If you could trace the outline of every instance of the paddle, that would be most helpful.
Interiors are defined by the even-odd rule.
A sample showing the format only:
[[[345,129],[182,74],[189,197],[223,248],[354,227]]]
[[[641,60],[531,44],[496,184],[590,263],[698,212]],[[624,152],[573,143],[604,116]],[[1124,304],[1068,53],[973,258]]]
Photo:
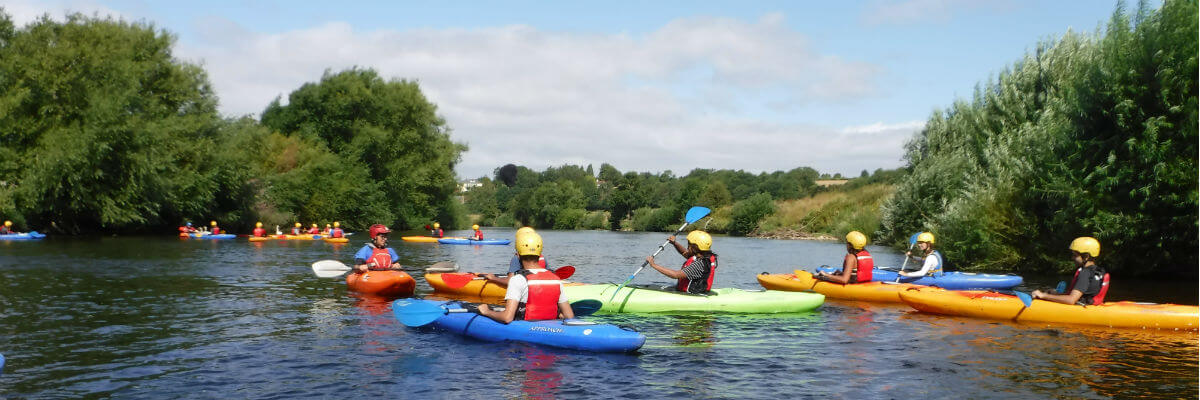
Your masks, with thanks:
[[[1067,294],[1063,292],[1067,291],[1066,290],[1066,282],[1064,281],[1059,281],[1056,287],[1056,292],[1059,294]]]
[[[438,304],[408,299],[400,299],[393,302],[393,311],[399,321],[403,324],[410,327],[418,327],[426,325],[449,313],[459,313],[474,312],[474,308],[466,304],[464,308],[450,310]],[[589,299],[570,303],[576,317],[591,315],[598,311],[603,306],[599,300]]]
[[[902,276],[898,272],[903,272],[906,267],[907,262],[910,257],[906,254],[905,258],[900,268],[897,272],[897,277],[895,282],[899,282]],[[909,240],[910,245],[907,251],[910,252],[913,247],[916,243],[918,237],[920,233],[914,233]]]
[[[483,277],[476,273],[445,273],[440,276],[448,288],[455,289],[462,288],[470,282],[474,280],[483,279]],[[552,272],[561,279],[565,279],[573,275],[575,268],[569,265],[558,268]]]
[[[992,289],[989,291],[997,293],[1014,295],[1024,304],[1025,308],[1029,308],[1032,306],[1032,302],[1033,298],[1029,293],[1013,290],[997,289]]]
[[[332,278],[341,276],[352,269],[352,268],[339,261],[333,260],[320,260],[312,264],[312,268],[315,275],[322,278]]]
[[[711,210],[707,208],[698,206],[694,206],[685,213],[685,223],[680,226],[671,236],[676,236],[689,225],[709,215]],[[635,276],[649,264],[649,261],[647,260],[614,291],[609,301],[613,301],[620,290],[633,280]],[[665,240],[651,256],[654,257],[662,251],[669,242]]]

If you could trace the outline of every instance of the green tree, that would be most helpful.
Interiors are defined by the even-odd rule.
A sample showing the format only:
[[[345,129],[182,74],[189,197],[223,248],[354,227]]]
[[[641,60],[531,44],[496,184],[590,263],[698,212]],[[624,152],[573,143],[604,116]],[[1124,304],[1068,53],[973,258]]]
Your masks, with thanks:
[[[732,209],[731,221],[728,228],[730,234],[742,236],[750,233],[757,229],[759,221],[775,211],[775,205],[769,194],[764,193],[760,193],[743,200],[735,203]]]
[[[725,186],[724,182],[717,180],[709,182],[697,200],[698,204],[713,209],[719,208],[732,203],[732,196],[729,191]]]

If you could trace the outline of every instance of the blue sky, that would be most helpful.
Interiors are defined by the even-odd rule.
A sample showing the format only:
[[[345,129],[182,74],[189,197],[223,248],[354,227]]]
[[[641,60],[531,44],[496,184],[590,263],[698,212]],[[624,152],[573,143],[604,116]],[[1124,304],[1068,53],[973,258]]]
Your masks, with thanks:
[[[1092,33],[1112,16],[1114,1],[1023,1],[927,0],[818,2],[776,1],[437,2],[133,1],[4,1],[0,3],[19,25],[45,12],[59,19],[68,9],[148,22],[177,35],[176,57],[205,66],[227,116],[258,114],[270,100],[317,79],[326,68],[336,71],[355,66],[374,68],[386,77],[417,80],[452,128],[452,138],[471,147],[456,170],[462,178],[490,175],[492,169],[509,162],[540,169],[553,165],[610,163],[623,171],[673,171],[680,175],[694,168],[727,168],[761,172],[811,166],[823,172],[848,174],[902,165],[902,144],[920,128],[932,112],[972,93],[974,87],[1019,59],[1040,41],[1055,38],[1069,30]]]

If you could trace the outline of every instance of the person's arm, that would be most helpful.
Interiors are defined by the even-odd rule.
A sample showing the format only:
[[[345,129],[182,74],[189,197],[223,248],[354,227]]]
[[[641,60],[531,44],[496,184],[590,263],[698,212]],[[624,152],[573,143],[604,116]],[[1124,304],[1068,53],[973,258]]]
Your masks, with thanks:
[[[1074,289],[1068,294],[1052,294],[1043,292],[1039,290],[1035,290],[1031,294],[1033,298],[1051,301],[1064,304],[1073,305],[1077,303],[1083,294],[1080,290]]]
[[[853,255],[847,254],[844,258],[843,266],[839,274],[827,274],[823,272],[818,272],[819,279],[830,282],[842,284],[848,284],[853,273],[853,271],[857,264],[857,258]]]
[[[897,272],[901,275],[907,277],[920,277],[924,276],[935,268],[937,263],[937,257],[930,256],[926,256],[924,259],[924,263],[922,267],[919,271],[911,272],[903,272],[905,271]]]
[[[506,299],[504,311],[494,311],[486,304],[480,304],[477,308],[480,314],[504,324],[510,324],[515,318],[515,314],[519,304],[519,299]]]
[[[676,279],[682,279],[687,277],[685,273],[681,270],[675,270],[666,268],[655,263],[653,256],[648,256],[646,259],[649,265],[657,271],[668,277]]]
[[[367,260],[370,256],[371,251],[368,247],[364,247],[355,254],[355,264],[353,267],[353,273],[363,273],[369,270],[370,266],[367,262]]]
[[[503,277],[499,277],[493,274],[489,273],[485,273],[478,275],[484,278],[487,282],[503,287],[507,288],[511,275],[511,273]]]
[[[682,255],[683,257],[687,258],[691,256],[688,251],[688,248],[677,242],[675,236],[669,236],[667,240],[670,243],[674,246],[678,253]]]

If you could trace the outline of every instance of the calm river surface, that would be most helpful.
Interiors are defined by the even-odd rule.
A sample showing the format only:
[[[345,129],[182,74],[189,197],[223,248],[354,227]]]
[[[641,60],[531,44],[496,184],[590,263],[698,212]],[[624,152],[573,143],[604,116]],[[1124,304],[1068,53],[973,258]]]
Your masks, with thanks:
[[[324,258],[348,262],[367,237],[358,233],[347,246],[312,242],[185,241],[172,237],[52,238],[39,242],[0,242],[0,353],[8,359],[0,379],[0,398],[447,398],[965,398],[1195,398],[1198,393],[1198,338],[1196,333],[1069,327],[1055,328],[920,314],[906,307],[830,300],[812,313],[768,315],[639,315],[593,316],[593,320],[632,326],[648,336],[645,347],[635,355],[600,355],[519,344],[491,344],[429,330],[407,329],[394,319],[388,302],[361,299],[347,292],[343,279],[317,279],[309,265]],[[576,265],[575,282],[622,282],[667,234],[572,231],[542,231],[551,265]],[[760,289],[754,275],[841,262],[841,243],[717,237],[713,249],[723,257],[715,286]],[[418,281],[418,297],[431,291],[421,277],[423,267],[439,261],[455,261],[465,270],[504,272],[512,251],[510,246],[462,246],[392,242],[403,263]],[[1196,282],[1124,285],[1117,279],[1109,298],[1196,304]],[[893,250],[871,247],[879,265],[898,265],[902,257]],[[1052,287],[1059,277],[1028,278],[1025,288]],[[637,276],[636,283],[669,282],[649,268]],[[662,264],[676,266],[683,260],[668,248],[659,258]],[[511,238],[512,230],[484,230],[490,238]]]

